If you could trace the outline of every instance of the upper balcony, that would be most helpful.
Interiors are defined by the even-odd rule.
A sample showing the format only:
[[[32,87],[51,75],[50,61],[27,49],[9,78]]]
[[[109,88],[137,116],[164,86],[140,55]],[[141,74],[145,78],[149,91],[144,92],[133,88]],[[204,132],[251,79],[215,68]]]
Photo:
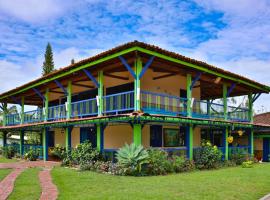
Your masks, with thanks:
[[[253,103],[261,94],[270,92],[269,87],[238,75],[186,57],[149,45],[135,41],[118,47],[64,68],[0,95],[0,102],[7,104],[20,104],[22,108],[20,114],[5,114],[4,121],[6,126],[14,126],[22,124],[32,124],[47,121],[51,122],[72,119],[86,118],[98,116],[108,116],[139,111],[153,115],[163,115],[216,120],[243,122],[252,122],[252,115]],[[248,107],[234,106],[228,105],[227,98],[248,95]],[[32,111],[24,112],[24,105],[34,105],[39,107]],[[222,103],[216,103],[215,99],[220,99]]]

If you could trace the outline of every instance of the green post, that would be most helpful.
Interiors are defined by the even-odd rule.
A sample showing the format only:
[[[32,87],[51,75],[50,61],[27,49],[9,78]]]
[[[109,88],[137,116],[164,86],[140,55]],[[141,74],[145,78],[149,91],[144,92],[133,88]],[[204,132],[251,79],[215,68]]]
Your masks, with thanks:
[[[253,156],[254,156],[254,132],[253,128],[250,129],[249,140],[249,147],[250,145],[249,154]]]
[[[225,84],[223,84],[223,102],[224,116],[224,120],[227,120],[228,119],[227,108],[227,85]]]
[[[65,137],[66,151],[72,150],[71,149],[71,139],[72,127],[68,126],[70,127],[66,127],[65,130]]]
[[[104,107],[103,100],[103,94],[104,82],[104,78],[103,71],[99,71],[98,74],[98,81],[99,85],[98,92],[98,98],[99,102],[98,109],[98,116],[102,116],[103,112],[103,105]]]
[[[189,159],[189,160],[193,160],[193,126],[191,123],[187,128],[187,135],[188,139],[187,148],[188,155],[187,155]]]
[[[141,124],[133,124],[133,143],[138,146],[142,144],[142,128]]]
[[[68,95],[67,93],[67,114],[66,119],[70,119],[71,117],[71,107],[72,93],[72,82],[70,79],[68,82],[67,91]]]
[[[101,152],[103,151],[104,145],[104,125],[102,124],[97,124],[97,150]]]
[[[20,133],[20,155],[23,156],[24,154],[24,130],[21,130]]]
[[[224,131],[224,136],[223,141],[224,139],[224,159],[227,160],[228,160],[229,154],[229,152],[228,141],[227,141],[229,129],[227,126]]]
[[[3,126],[6,126],[7,119],[6,118],[6,112],[7,111],[3,110]],[[5,108],[7,108],[7,103],[5,102],[3,106]]]
[[[137,57],[135,63],[135,71],[134,69],[136,76],[136,77],[134,81],[134,109],[135,111],[139,111],[141,110],[140,97],[140,81],[139,76],[142,70],[142,62],[140,57]]]
[[[43,128],[42,132],[42,136],[43,138],[42,137],[43,152],[43,160],[46,161],[48,160],[48,133],[47,128]]]
[[[191,74],[187,74],[187,116],[190,117],[192,116],[191,99],[192,99],[192,92],[191,88],[192,78]]]
[[[249,111],[248,116],[251,123],[253,122],[253,105],[252,94],[251,92],[248,96],[248,107]]]
[[[22,97],[21,100],[21,124],[24,124],[24,97]]]
[[[44,121],[47,121],[48,119],[48,114],[49,100],[49,88],[46,88],[45,97],[45,114]]]

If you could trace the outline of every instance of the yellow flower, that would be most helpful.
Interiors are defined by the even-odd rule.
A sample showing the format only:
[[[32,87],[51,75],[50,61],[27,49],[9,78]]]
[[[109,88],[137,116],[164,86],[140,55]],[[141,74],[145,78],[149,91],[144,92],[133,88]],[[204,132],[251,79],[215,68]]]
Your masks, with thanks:
[[[233,141],[233,136],[229,136],[227,139],[228,144],[229,143],[232,143]]]

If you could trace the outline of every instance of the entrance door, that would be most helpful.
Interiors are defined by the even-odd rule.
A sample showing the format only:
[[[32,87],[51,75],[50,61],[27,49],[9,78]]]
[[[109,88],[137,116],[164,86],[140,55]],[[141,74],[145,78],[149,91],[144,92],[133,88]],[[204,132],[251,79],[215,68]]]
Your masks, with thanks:
[[[150,146],[153,147],[162,147],[162,125],[154,125],[150,126]]]
[[[269,147],[270,141],[269,143],[269,138],[263,138],[263,161],[265,162],[269,162],[269,156],[270,152]]]
[[[97,139],[96,128],[94,127],[81,127],[80,130],[80,143],[82,143],[87,140],[90,142],[91,142],[92,146],[92,147],[96,147],[97,145],[96,141]]]
[[[48,131],[48,147],[54,147],[55,143],[55,135],[54,131]]]

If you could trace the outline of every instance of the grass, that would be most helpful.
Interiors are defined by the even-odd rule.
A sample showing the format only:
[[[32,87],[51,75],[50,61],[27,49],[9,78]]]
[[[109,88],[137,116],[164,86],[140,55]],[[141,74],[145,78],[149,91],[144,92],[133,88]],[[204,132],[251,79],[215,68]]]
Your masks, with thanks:
[[[8,159],[2,156],[0,156],[0,163],[7,163],[16,162],[19,160],[13,159]]]
[[[209,171],[197,171],[189,173],[178,174],[174,174],[166,176],[146,177],[128,177],[114,176],[106,174],[100,174],[88,171],[82,172],[70,169],[58,167],[52,170],[53,181],[57,186],[60,194],[58,199],[69,199],[72,197],[78,199],[114,199],[116,200],[125,199],[186,199],[190,200],[197,199],[221,199],[232,200],[237,199],[241,200],[258,199],[266,194],[270,192],[269,186],[270,184],[270,164],[258,164],[251,168],[247,168],[235,167]]]
[[[13,169],[0,169],[0,181],[6,177],[12,170]]]
[[[34,200],[39,199],[41,192],[41,188],[39,183],[39,179],[38,175],[40,170],[39,168],[30,168],[28,169],[27,169],[19,175],[15,182],[15,186],[13,191],[8,199],[11,200]]]

